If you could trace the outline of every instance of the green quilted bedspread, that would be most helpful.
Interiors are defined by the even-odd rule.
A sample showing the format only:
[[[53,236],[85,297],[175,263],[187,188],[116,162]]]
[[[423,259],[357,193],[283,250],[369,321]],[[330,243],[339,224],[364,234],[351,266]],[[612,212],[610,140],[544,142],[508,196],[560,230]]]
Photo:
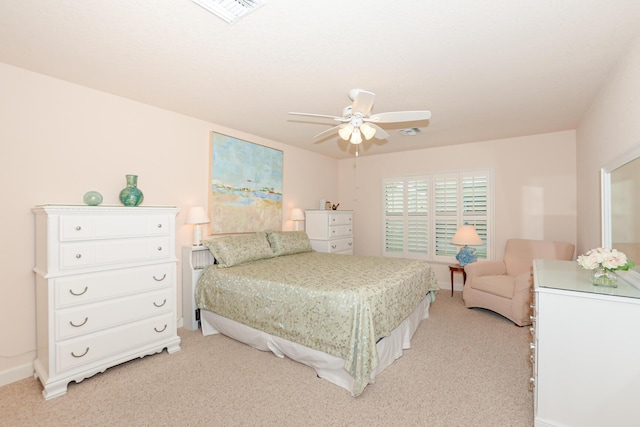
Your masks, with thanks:
[[[368,383],[372,372],[379,365],[375,342],[386,336],[404,320],[430,291],[437,291],[437,280],[429,264],[423,261],[405,259],[343,255],[310,252],[261,260],[226,268],[208,267],[202,274],[197,286],[196,299],[198,307],[208,310],[251,327],[291,341],[344,359],[346,371],[355,379],[353,395],[360,395]]]

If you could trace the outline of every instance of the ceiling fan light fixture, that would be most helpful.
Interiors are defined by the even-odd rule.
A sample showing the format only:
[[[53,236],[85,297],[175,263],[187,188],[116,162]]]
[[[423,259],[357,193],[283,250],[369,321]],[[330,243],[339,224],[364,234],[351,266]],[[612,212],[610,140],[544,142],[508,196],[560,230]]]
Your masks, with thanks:
[[[351,135],[352,135],[353,129],[350,125],[346,125],[339,128],[338,133],[340,137],[341,138],[346,141],[348,141]]]
[[[350,142],[356,145],[362,143],[362,136],[359,128],[355,128],[351,136]]]
[[[369,140],[374,137],[376,133],[376,129],[367,123],[364,123],[360,128],[360,130],[364,136],[365,140]]]

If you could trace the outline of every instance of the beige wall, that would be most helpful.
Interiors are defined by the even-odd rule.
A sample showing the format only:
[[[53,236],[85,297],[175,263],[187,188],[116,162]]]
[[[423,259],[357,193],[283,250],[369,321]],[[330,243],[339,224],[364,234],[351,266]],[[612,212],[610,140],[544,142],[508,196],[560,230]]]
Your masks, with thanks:
[[[185,226],[184,221],[188,208],[195,205],[206,206],[208,173],[209,133],[213,130],[282,150],[284,154],[284,206],[283,229],[293,229],[294,225],[288,218],[288,210],[293,207],[316,207],[320,198],[337,199],[337,161],[332,159],[163,110],[30,72],[0,63],[0,142],[1,146],[0,165],[3,205],[1,209],[0,233],[4,249],[0,264],[3,279],[0,283],[0,384],[31,375],[31,363],[35,356],[35,307],[33,266],[34,262],[34,222],[30,209],[35,205],[49,203],[82,204],[83,194],[90,189],[100,191],[104,196],[104,204],[119,204],[118,194],[125,184],[125,173],[139,174],[139,186],[145,195],[144,205],[176,205],[181,211],[176,218],[178,247],[191,244],[191,226]]]
[[[580,203],[578,210],[578,253],[583,253],[587,250],[601,245],[600,175],[600,169],[610,161],[640,145],[640,38],[638,38],[608,78],[582,120],[577,130],[577,192]],[[636,258],[635,263],[640,263]]]
[[[506,240],[510,238],[526,238],[576,242],[576,194],[575,133],[571,131],[472,143],[449,147],[443,147],[377,156],[368,156],[340,161],[339,200],[343,209],[354,209],[354,229],[355,253],[365,255],[380,255],[382,251],[382,178],[390,176],[415,175],[428,172],[443,172],[462,169],[490,168],[493,172],[495,201],[494,212],[495,225],[494,236],[495,259],[502,259]],[[446,265],[435,265],[440,284],[450,286],[449,272]]]

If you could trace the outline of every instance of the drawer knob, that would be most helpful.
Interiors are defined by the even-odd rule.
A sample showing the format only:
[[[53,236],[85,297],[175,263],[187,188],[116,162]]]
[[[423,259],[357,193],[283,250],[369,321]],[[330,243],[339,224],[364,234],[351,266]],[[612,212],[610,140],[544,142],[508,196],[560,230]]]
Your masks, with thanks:
[[[352,246],[352,242],[349,242],[348,245],[351,246]]]
[[[88,353],[89,349],[89,347],[87,347],[83,354],[77,355],[73,352],[71,352],[71,355],[75,358],[80,358],[84,356]]]
[[[158,251],[162,251],[163,249],[160,245],[157,249]]]
[[[162,228],[163,226],[160,222],[158,225],[157,223],[157,228]]]
[[[154,330],[158,333],[164,332],[166,330],[167,326],[167,324],[165,324],[163,328],[160,330],[159,330],[155,327],[154,326]]]
[[[82,254],[76,254],[76,259],[80,259],[82,256]]]
[[[153,276],[154,280],[159,281],[161,281],[165,279],[166,277],[166,272],[162,277],[158,278],[155,275]]]
[[[80,226],[76,226],[75,229],[77,231],[81,231],[82,229],[82,227]]]
[[[335,245],[331,245],[332,250],[333,249],[336,249],[337,246]]]
[[[86,285],[83,291],[79,293],[75,293],[72,289],[69,289],[69,291],[72,295],[76,296],[80,296],[84,294],[88,289],[88,288]]]
[[[87,323],[88,319],[88,317],[85,317],[84,321],[82,323],[78,324],[74,324],[73,321],[69,321],[69,324],[73,327],[79,327],[83,326]]]
[[[164,300],[161,304],[157,304],[155,301],[153,302],[154,306],[159,308],[160,307],[164,306],[166,304],[167,300],[165,298]]]

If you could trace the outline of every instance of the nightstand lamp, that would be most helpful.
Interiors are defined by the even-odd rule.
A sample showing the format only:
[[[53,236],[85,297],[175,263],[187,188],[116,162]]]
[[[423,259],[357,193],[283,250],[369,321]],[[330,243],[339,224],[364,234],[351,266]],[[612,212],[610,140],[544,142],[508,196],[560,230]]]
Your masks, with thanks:
[[[295,208],[291,210],[290,215],[290,220],[294,221],[295,225],[295,231],[300,231],[299,228],[300,222],[305,220],[304,214],[301,208]]]
[[[456,255],[456,258],[462,268],[467,264],[477,261],[477,256],[475,253],[475,248],[471,248],[467,245],[473,245],[475,246],[483,244],[482,240],[477,233],[475,229],[472,225],[464,225],[459,227],[450,243],[463,247],[461,247]]]
[[[192,207],[189,211],[186,219],[185,224],[194,224],[193,237],[193,246],[198,246],[202,245],[202,225],[210,222],[209,218],[203,207]]]

